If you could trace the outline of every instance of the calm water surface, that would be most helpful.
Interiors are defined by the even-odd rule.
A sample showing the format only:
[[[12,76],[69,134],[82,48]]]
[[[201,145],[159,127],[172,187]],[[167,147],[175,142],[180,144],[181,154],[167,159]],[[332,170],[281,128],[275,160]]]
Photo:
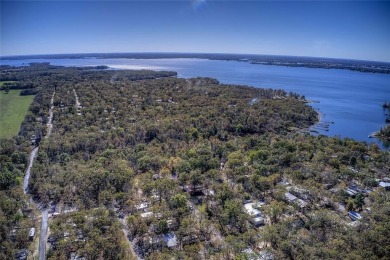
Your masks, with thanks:
[[[333,136],[347,137],[362,141],[378,143],[383,148],[382,144],[378,140],[368,138],[368,135],[376,131],[385,125],[385,115],[381,104],[390,101],[390,75],[355,72],[347,70],[300,68],[251,64],[246,62],[230,61],[217,61],[200,59],[93,59],[59,59],[1,60],[0,64],[17,65],[26,65],[31,62],[49,62],[54,65],[73,66],[87,66],[106,65],[115,69],[137,69],[170,70],[177,71],[179,77],[187,78],[192,77],[212,77],[218,79],[221,83],[248,85],[265,88],[276,88],[296,92],[303,95],[308,99],[318,102],[310,104],[322,114],[322,122],[335,122],[329,126],[329,131],[319,130],[321,134]]]

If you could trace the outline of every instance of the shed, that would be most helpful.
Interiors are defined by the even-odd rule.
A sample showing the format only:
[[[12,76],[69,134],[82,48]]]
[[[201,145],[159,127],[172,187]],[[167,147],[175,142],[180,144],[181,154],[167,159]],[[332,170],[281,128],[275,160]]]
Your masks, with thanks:
[[[34,228],[30,228],[29,232],[29,236],[30,240],[34,240],[33,239],[35,235],[35,228],[33,227]]]

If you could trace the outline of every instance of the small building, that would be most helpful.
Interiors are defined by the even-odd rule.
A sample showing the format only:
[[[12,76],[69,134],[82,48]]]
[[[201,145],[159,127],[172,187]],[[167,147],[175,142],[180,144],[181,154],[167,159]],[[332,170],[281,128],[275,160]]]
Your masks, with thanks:
[[[244,204],[244,206],[246,213],[252,217],[262,216],[261,215],[261,211],[255,208],[254,209],[254,204],[255,203],[252,202]]]
[[[262,226],[260,225],[265,225],[265,219],[262,217],[254,217],[256,218],[252,218],[250,221],[250,223],[257,227]]]
[[[251,224],[257,227],[265,224],[265,220],[263,215],[262,212],[254,207],[255,203],[251,202],[249,203],[244,204],[244,207],[246,212],[250,217],[251,218],[250,221]]]
[[[303,200],[307,201],[312,199],[312,196],[310,190],[305,189],[295,186],[290,186],[292,187],[287,187],[288,192],[289,192],[294,195]]]
[[[165,243],[168,248],[173,248],[177,246],[177,239],[176,235],[172,232],[168,232],[170,233],[166,233],[162,235],[162,237]]]
[[[386,190],[390,190],[390,182],[380,181],[379,183],[379,187],[385,188]]]
[[[144,218],[148,219],[153,217],[154,216],[153,212],[143,212],[145,213],[141,213],[140,215],[143,219]]]
[[[34,228],[30,228],[29,233],[29,239],[32,241],[34,239],[35,233],[35,228],[33,227]]]
[[[307,202],[306,202],[301,199],[300,199],[294,195],[288,192],[286,192],[285,195],[286,200],[290,203],[292,203],[296,204],[302,209],[306,207],[307,206]]]
[[[354,211],[350,211],[349,210],[348,215],[353,221],[361,220],[362,218],[362,216],[358,213]]]
[[[136,206],[136,210],[139,211],[144,211],[148,208],[150,207],[150,203],[146,202],[142,203],[141,203],[137,205]]]
[[[359,192],[359,191],[354,188],[350,187],[345,190],[345,191],[348,195],[352,197],[356,196]]]
[[[294,195],[288,192],[286,192],[285,195],[286,200],[291,203],[295,202],[298,198]]]

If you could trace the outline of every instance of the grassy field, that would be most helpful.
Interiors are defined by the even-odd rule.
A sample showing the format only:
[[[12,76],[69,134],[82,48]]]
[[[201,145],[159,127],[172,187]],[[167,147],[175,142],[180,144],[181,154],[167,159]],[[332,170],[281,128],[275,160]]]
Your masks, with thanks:
[[[30,95],[26,96],[19,96],[21,90],[10,90],[8,94],[4,91],[0,91],[0,138],[6,138],[11,137],[17,134],[19,130],[21,124],[24,118],[29,106],[33,100],[34,96]]]

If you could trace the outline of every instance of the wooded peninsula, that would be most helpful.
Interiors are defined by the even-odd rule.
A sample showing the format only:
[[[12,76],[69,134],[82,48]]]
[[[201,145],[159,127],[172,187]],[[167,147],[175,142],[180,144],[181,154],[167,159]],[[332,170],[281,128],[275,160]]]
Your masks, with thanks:
[[[63,67],[37,63],[22,67],[1,66],[0,80],[7,89],[22,89],[21,95],[35,95],[18,133],[12,138],[0,138],[0,259],[29,259],[36,256],[41,217],[40,209],[48,209],[49,229],[44,242],[48,242],[47,259],[339,259],[386,259],[390,254],[390,155],[388,151],[381,151],[377,145],[326,136],[312,136],[305,130],[317,122],[317,114],[301,95],[280,90],[221,84],[213,78],[178,79],[175,72],[139,70],[108,70],[104,67]],[[22,186],[31,151],[39,146],[32,168],[26,195]]]

